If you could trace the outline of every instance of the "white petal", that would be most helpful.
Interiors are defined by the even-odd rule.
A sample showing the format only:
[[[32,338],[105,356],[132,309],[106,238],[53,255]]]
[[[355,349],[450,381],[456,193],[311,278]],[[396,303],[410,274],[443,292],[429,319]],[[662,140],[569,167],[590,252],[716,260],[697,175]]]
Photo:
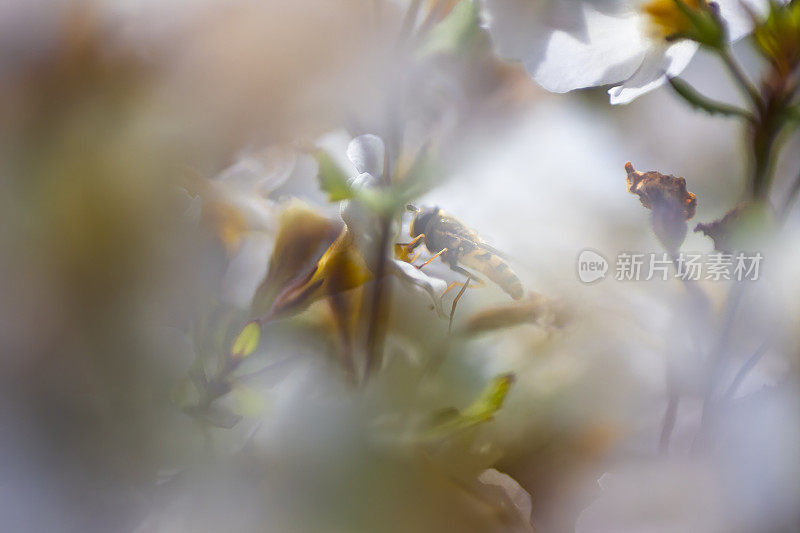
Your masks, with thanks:
[[[377,217],[374,212],[356,199],[351,200],[345,200],[340,203],[340,216],[350,229],[358,233],[369,233],[377,230]],[[381,181],[370,173],[362,173],[348,181],[351,188],[355,190],[376,188],[380,185]]]
[[[596,2],[598,8],[587,2],[560,0],[544,10],[541,1],[521,0],[484,0],[484,15],[485,23],[500,54],[511,59],[521,59],[532,77],[547,90],[554,92],[566,92],[574,89],[619,82],[633,75],[653,42],[641,31],[644,26],[641,14],[628,2]]]
[[[518,513],[522,523],[529,525],[532,512],[532,504],[530,494],[512,477],[493,468],[482,471],[478,478],[480,482],[486,485],[495,486],[503,490]]]
[[[347,150],[347,156],[356,168],[359,173],[367,173],[379,177],[383,175],[383,171],[385,148],[384,144],[380,137],[372,134],[367,134],[354,138],[349,144]]]
[[[362,253],[369,263],[378,256],[377,247],[380,241],[380,219],[373,209],[356,199],[345,200],[340,203],[340,216],[349,230],[355,236],[357,244]],[[350,187],[355,190],[376,188],[380,186],[381,180],[368,173],[362,173],[348,181]]]
[[[613,105],[629,103],[636,98],[662,85],[666,80],[666,75],[671,77],[680,74],[687,66],[698,47],[697,43],[690,41],[681,41],[664,49],[658,48],[651,50],[640,67],[633,76],[622,84],[609,90],[610,101]]]
[[[390,263],[393,274],[399,278],[405,284],[415,287],[420,288],[429,294],[436,310],[440,316],[446,316],[442,308],[441,294],[446,290],[447,282],[441,279],[428,276],[421,270],[409,263],[395,259]]]
[[[270,146],[260,151],[244,154],[233,164],[225,169],[215,178],[217,182],[223,183],[225,187],[267,194],[287,181],[295,170],[298,157],[294,151],[278,146]]]
[[[651,41],[642,33],[642,18],[636,11],[618,15],[609,15],[599,12],[588,4],[583,7],[586,26],[584,35],[563,31],[555,31],[548,42],[544,58],[535,65],[526,59],[525,63],[535,80],[548,90],[555,92],[565,92],[573,89],[619,82],[633,75],[641,63],[651,45]]]
[[[713,0],[719,5],[721,14],[727,23],[730,41],[735,41],[743,37],[752,31],[753,27],[753,21],[747,9],[758,15],[764,15],[768,12],[769,6],[768,0]],[[786,3],[787,0],[777,0],[781,3]]]
[[[481,25],[488,30],[498,54],[509,59],[521,59],[534,52],[537,47],[546,45],[546,40],[552,29],[546,24],[547,2],[539,0],[480,0],[480,8]]]

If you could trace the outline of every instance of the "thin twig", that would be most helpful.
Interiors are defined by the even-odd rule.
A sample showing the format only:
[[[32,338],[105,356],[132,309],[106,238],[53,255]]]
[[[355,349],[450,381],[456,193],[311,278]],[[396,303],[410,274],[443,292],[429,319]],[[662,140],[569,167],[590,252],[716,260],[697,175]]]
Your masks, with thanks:
[[[745,285],[742,283],[735,283],[731,288],[728,297],[723,321],[715,348],[712,352],[709,362],[709,371],[707,379],[705,395],[703,404],[702,421],[705,422],[708,417],[713,399],[713,394],[716,387],[717,379],[722,369],[726,353],[730,340],[730,336],[737,310],[743,294]]]
[[[759,347],[745,362],[736,375],[727,390],[723,395],[723,399],[727,401],[731,400],[747,375],[757,364],[769,348],[769,342],[765,340]]]
[[[668,455],[671,436],[675,426],[680,398],[679,394],[676,392],[674,384],[670,381],[669,388],[669,395],[667,404],[667,408],[664,415],[659,442],[659,453],[662,455]]]

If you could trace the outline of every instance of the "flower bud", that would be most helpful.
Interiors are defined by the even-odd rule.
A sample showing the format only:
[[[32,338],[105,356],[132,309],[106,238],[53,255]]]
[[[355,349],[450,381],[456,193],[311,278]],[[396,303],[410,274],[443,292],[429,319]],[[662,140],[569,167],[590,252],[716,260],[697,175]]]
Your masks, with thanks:
[[[687,226],[686,221],[694,217],[696,206],[696,196],[687,191],[685,178],[671,175],[665,175],[655,171],[651,171],[643,173],[635,170],[629,161],[626,165],[628,191],[638,196],[643,206],[651,210],[653,215],[652,223],[655,234],[669,252],[676,252],[682,243],[687,232]]]

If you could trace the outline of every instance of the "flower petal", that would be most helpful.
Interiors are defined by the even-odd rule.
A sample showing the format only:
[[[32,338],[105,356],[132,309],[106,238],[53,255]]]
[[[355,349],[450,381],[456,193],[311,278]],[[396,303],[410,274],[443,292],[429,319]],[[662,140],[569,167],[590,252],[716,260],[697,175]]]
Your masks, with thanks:
[[[642,31],[642,19],[640,13],[624,2],[604,2],[602,11],[586,2],[569,2],[545,10],[540,3],[526,0],[484,0],[485,23],[501,55],[514,59],[521,59],[532,77],[547,90],[560,93],[580,88],[619,82],[633,75],[643,60],[652,42]]]
[[[367,134],[354,138],[349,144],[347,150],[347,156],[360,174],[367,173],[377,177],[383,176],[383,171],[385,148],[384,144],[380,137],[372,134]]]
[[[340,216],[347,226],[354,232],[361,234],[374,232],[378,226],[378,219],[373,210],[366,206],[358,199],[353,199],[345,200],[340,203]],[[381,180],[369,173],[364,172],[355,177],[348,180],[348,184],[352,190],[366,190],[379,187]]]
[[[564,92],[574,89],[618,82],[632,76],[637,70],[652,44],[641,31],[641,18],[638,13],[631,12],[619,15],[607,15],[596,10],[591,6],[585,4],[583,10],[586,23],[586,34],[583,38],[570,32],[558,31],[554,32],[549,40],[544,58],[536,65],[529,63],[526,59],[526,68],[531,72],[534,79],[546,89],[553,92]]]
[[[666,80],[666,76],[676,76],[684,70],[698,48],[698,44],[691,41],[680,41],[666,48],[659,48],[651,50],[640,67],[633,76],[622,84],[609,90],[610,103],[614,105],[621,104],[626,104],[638,97],[662,85]]]
[[[420,288],[426,292],[431,298],[438,315],[442,317],[446,317],[442,307],[441,295],[446,289],[447,285],[447,281],[437,278],[431,277],[413,265],[409,263],[395,259],[391,260],[390,267],[393,272],[404,284]]]
[[[769,8],[769,4],[768,0],[714,0],[719,6],[721,15],[726,22],[728,27],[729,38],[731,42],[738,40],[745,36],[753,30],[753,20],[748,10],[758,15],[766,16]],[[786,0],[778,0],[779,3],[786,3]]]

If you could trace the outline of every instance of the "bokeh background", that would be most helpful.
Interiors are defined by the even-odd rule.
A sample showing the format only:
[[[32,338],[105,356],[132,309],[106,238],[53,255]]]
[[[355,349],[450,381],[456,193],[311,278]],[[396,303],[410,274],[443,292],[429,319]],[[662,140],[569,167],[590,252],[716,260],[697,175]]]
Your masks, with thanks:
[[[410,48],[399,39],[407,2],[378,0],[146,1],[101,2],[5,0],[0,9],[0,530],[21,532],[386,531],[526,531],[526,513],[536,531],[796,531],[800,520],[800,411],[797,328],[800,318],[800,215],[795,211],[764,252],[763,277],[746,296],[728,342],[729,359],[742,362],[768,338],[769,348],[721,414],[714,430],[721,444],[712,454],[691,449],[701,419],[703,353],[715,336],[677,281],[579,283],[574,266],[579,251],[591,247],[612,260],[621,251],[661,252],[645,210],[625,189],[624,163],[685,177],[698,199],[697,222],[718,219],[743,196],[746,154],[741,123],[691,110],[665,87],[624,106],[611,107],[602,88],[555,96],[537,87],[520,66],[496,59],[488,37],[475,28],[440,30]],[[238,422],[227,430],[193,418],[180,408],[187,376],[201,355],[222,350],[233,333],[219,324],[241,319],[266,272],[283,208],[298,199],[334,220],[339,210],[318,187],[316,163],[305,147],[322,146],[353,176],[344,152],[350,139],[367,132],[414,147],[433,141],[439,171],[417,205],[440,205],[505,252],[527,288],[543,296],[567,318],[550,323],[533,321],[448,345],[434,379],[420,380],[418,368],[441,351],[448,325],[429,309],[425,298],[396,286],[388,319],[385,363],[367,389],[353,389],[333,367],[331,322],[319,306],[266,330],[247,378],[225,399]],[[468,405],[491,377],[506,372],[517,376],[504,406],[473,440],[422,453],[407,442],[405,418],[440,407]],[[700,90],[731,102],[740,98],[713,57],[700,53],[683,76]],[[495,483],[513,503],[518,522],[503,519],[464,483],[489,467],[510,477]],[[800,168],[800,140],[788,136],[775,175],[775,201],[779,201]],[[656,454],[669,383],[683,396],[669,457]],[[509,299],[491,287],[464,293],[455,323]],[[734,50],[752,74],[758,75],[759,62],[744,40]],[[719,312],[728,286],[707,282],[712,315]],[[709,253],[714,243],[691,233],[682,249]],[[458,2],[440,2],[442,19]]]

